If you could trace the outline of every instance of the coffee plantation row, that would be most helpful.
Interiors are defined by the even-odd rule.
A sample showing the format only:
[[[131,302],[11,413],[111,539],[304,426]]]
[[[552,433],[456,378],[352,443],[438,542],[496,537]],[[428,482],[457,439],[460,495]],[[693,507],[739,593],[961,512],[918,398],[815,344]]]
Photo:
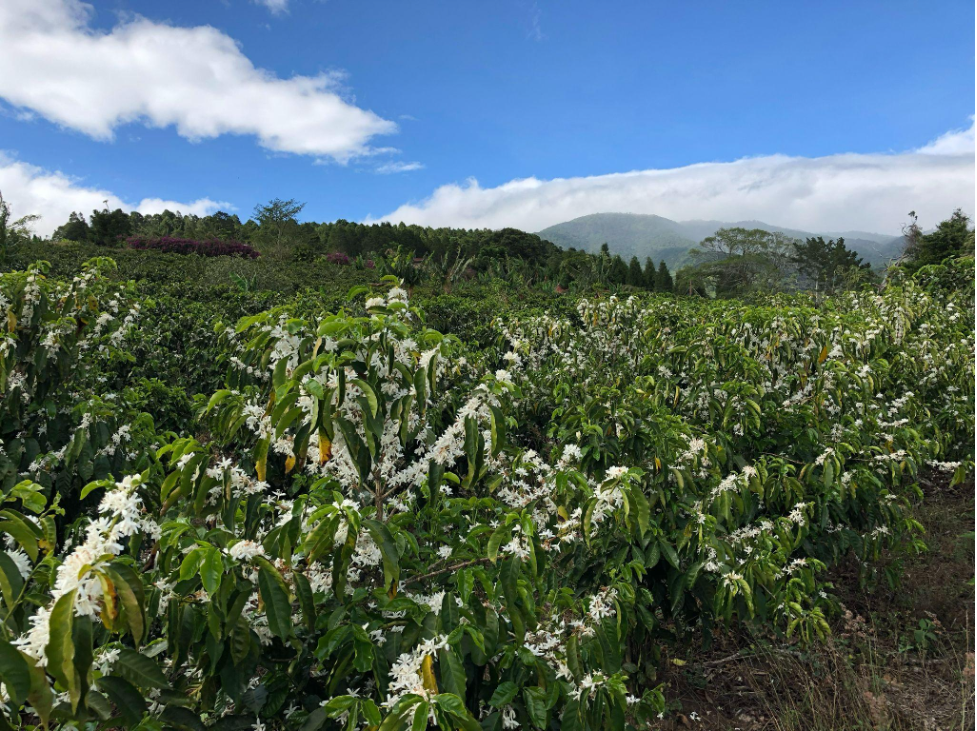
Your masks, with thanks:
[[[0,551],[2,728],[253,729],[607,729],[644,728],[666,711],[667,693],[654,678],[673,650],[731,627],[750,627],[804,645],[824,641],[837,606],[826,570],[843,559],[857,561],[866,584],[899,581],[894,561],[877,571],[879,555],[923,550],[923,528],[913,517],[920,472],[940,471],[959,483],[974,465],[974,265],[972,257],[889,277],[883,286],[817,301],[803,294],[743,301],[607,294],[539,307],[510,307],[500,298],[466,310],[432,296],[420,307],[396,279],[362,271],[330,293],[307,290],[286,296],[241,292],[233,305],[129,282],[101,257],[76,268],[40,263],[1,275],[0,412],[4,551]]]

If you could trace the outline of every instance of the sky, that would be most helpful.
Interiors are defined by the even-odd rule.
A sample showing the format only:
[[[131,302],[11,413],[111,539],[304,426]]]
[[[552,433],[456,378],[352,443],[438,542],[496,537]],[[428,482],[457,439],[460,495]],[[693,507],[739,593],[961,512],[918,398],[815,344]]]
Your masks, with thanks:
[[[303,220],[401,221],[438,226],[541,228],[594,212],[653,213],[675,219],[757,220],[805,230],[898,232],[912,209],[927,228],[960,207],[974,215],[974,4],[968,1],[720,2],[534,0],[373,2],[369,0],[110,0],[89,4],[74,0],[3,0],[0,4],[0,191],[17,215],[41,214],[36,231],[47,236],[75,209],[87,213],[104,205],[154,212],[167,208],[202,214],[224,209],[247,219],[255,205],[275,197],[304,201]]]

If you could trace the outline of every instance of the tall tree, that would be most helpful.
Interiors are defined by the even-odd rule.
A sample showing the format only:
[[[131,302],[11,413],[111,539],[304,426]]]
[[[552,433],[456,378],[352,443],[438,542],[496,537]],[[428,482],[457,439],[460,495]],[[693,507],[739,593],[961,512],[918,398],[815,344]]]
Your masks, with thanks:
[[[645,288],[651,291],[656,290],[657,270],[651,257],[646,257],[643,274]]]
[[[634,287],[644,287],[644,278],[642,269],[639,261],[637,257],[633,256],[630,260],[628,267],[627,284]]]
[[[30,224],[40,219],[38,214],[29,214],[16,220],[11,220],[12,213],[9,205],[0,194],[0,260],[5,262],[11,249],[22,242],[30,240]]]
[[[794,252],[790,258],[796,266],[801,277],[801,284],[821,292],[830,293],[838,289],[852,270],[870,269],[869,265],[863,262],[857,253],[847,248],[843,239],[825,241],[822,236],[808,238],[803,242],[793,243]]]
[[[628,275],[628,267],[619,255],[614,255],[611,261],[611,266],[610,270],[609,281],[614,284],[623,284],[627,283]]]
[[[64,240],[78,242],[88,241],[90,237],[90,228],[84,215],[77,212],[72,212],[69,217],[68,222],[57,228],[51,238],[55,240]]]
[[[294,199],[283,200],[276,197],[264,205],[256,205],[253,214],[263,233],[267,231],[270,239],[279,250],[282,246],[286,232],[297,223],[297,217],[304,207],[305,203],[299,203]]]
[[[935,230],[928,234],[920,236],[914,251],[910,252],[912,268],[917,268],[931,264],[937,264],[950,257],[959,256],[965,252],[971,232],[970,225],[970,219],[958,208],[953,213],[950,218],[940,223]]]
[[[97,244],[105,246],[115,246],[120,245],[121,241],[132,233],[132,226],[130,218],[123,210],[117,209],[111,212],[107,209],[93,211],[90,217],[90,225],[92,240]]]
[[[711,282],[718,296],[728,296],[741,294],[757,288],[772,289],[779,287],[788,273],[793,240],[779,232],[734,227],[720,230],[700,243],[698,248],[691,251],[690,255],[699,276]]]
[[[672,276],[664,260],[660,262],[655,284],[655,290],[663,292],[672,292],[674,286]]]

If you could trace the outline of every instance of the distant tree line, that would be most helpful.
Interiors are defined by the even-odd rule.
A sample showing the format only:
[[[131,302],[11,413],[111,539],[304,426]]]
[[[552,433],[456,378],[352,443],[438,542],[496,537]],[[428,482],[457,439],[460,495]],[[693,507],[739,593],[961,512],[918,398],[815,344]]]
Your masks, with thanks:
[[[123,246],[126,239],[174,238],[203,241],[211,240],[238,241],[251,245],[263,253],[303,260],[332,256],[334,261],[378,260],[390,271],[410,280],[416,268],[456,275],[517,276],[528,281],[554,281],[557,286],[626,285],[643,289],[671,292],[674,284],[666,263],[646,260],[643,267],[636,257],[627,264],[620,256],[611,254],[606,243],[597,255],[574,249],[565,250],[534,234],[511,228],[497,230],[420,227],[416,225],[383,223],[365,224],[341,219],[331,223],[299,222],[298,217],[305,205],[294,200],[276,199],[255,208],[251,218],[242,222],[238,216],[221,211],[205,216],[167,212],[146,215],[136,212],[96,210],[89,216],[74,212],[54,233],[52,239],[92,243],[102,246]]]
[[[729,228],[719,230],[690,251],[690,264],[677,271],[676,290],[682,293],[722,297],[744,296],[754,292],[808,290],[828,294],[878,280],[878,276],[858,254],[847,247],[843,238],[826,240],[822,237],[810,237],[803,241],[791,238],[781,233],[757,229]],[[918,228],[914,212],[910,214],[911,222],[904,230],[906,248],[896,265],[914,272],[924,266],[940,263],[948,258],[974,255],[974,233],[968,217],[958,209],[927,235]]]
[[[237,215],[221,211],[205,216],[166,211],[151,215],[107,209],[93,211],[89,217],[74,212],[51,238],[120,247],[127,238],[172,237],[197,240],[230,240],[243,242],[267,254],[302,260],[331,256],[337,261],[378,261],[386,271],[411,279],[418,268],[445,279],[477,276],[519,278],[529,283],[548,281],[561,288],[618,285],[653,291],[720,297],[744,296],[756,292],[807,290],[828,294],[878,279],[872,268],[840,239],[813,237],[800,241],[779,232],[740,228],[720,229],[689,252],[689,262],[673,276],[665,262],[633,257],[627,262],[604,244],[596,255],[572,247],[564,250],[534,234],[511,228],[501,230],[440,228],[388,223],[363,224],[340,219],[331,223],[301,222],[297,219],[305,205],[294,200],[275,199],[255,208],[251,217],[243,223]],[[974,234],[967,216],[959,210],[927,235],[918,228],[914,212],[904,232],[907,246],[898,264],[912,271],[954,256],[974,255]],[[6,227],[8,239],[28,235],[24,219]],[[0,248],[7,245],[0,225]],[[10,215],[0,198],[0,214]]]

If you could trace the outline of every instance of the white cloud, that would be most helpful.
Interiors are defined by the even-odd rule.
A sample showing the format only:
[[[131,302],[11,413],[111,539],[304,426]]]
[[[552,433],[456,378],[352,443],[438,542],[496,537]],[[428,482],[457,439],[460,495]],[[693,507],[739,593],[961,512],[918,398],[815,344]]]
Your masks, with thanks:
[[[30,164],[16,160],[0,152],[0,192],[10,206],[15,219],[30,214],[39,214],[42,218],[32,226],[32,230],[39,235],[49,236],[58,226],[66,222],[71,212],[77,211],[87,215],[106,206],[110,209],[136,210],[145,214],[157,213],[167,209],[188,214],[207,215],[219,209],[232,210],[233,206],[228,203],[204,198],[189,202],[168,201],[157,198],[147,198],[135,204],[127,202],[107,190],[82,185],[76,180],[60,172],[51,172]]]
[[[439,187],[424,201],[404,205],[379,220],[425,225],[499,228],[509,226],[534,231],[590,213],[607,212],[653,213],[673,219],[761,220],[782,226],[810,230],[861,230],[897,233],[909,210],[916,210],[924,227],[930,227],[959,207],[973,217],[975,196],[974,127],[950,132],[919,150],[892,154],[840,154],[811,158],[775,155],[746,158],[731,162],[710,162],[669,169],[652,169],[596,176],[542,180],[536,178],[516,179],[493,188],[482,188],[473,177],[464,184],[450,184]]]
[[[970,127],[950,131],[940,136],[935,140],[919,149],[920,153],[950,155],[961,155],[968,154],[973,156],[975,151],[975,141],[974,118],[972,115]]]
[[[419,162],[405,162],[395,161],[380,165],[374,171],[381,174],[389,174],[407,172],[423,169],[424,165]]]
[[[265,6],[272,14],[277,15],[287,12],[289,0],[255,0],[256,3]]]
[[[155,127],[174,126],[180,135],[193,141],[227,134],[254,135],[262,146],[272,151],[334,158],[341,162],[372,152],[369,143],[373,136],[396,132],[397,125],[340,97],[340,75],[333,73],[283,79],[253,65],[233,39],[211,26],[177,27],[139,17],[120,24],[107,33],[91,28],[92,7],[77,0],[3,0],[0,4],[0,97],[21,110],[30,110],[58,124],[99,139],[111,139],[117,126],[136,121]]]

